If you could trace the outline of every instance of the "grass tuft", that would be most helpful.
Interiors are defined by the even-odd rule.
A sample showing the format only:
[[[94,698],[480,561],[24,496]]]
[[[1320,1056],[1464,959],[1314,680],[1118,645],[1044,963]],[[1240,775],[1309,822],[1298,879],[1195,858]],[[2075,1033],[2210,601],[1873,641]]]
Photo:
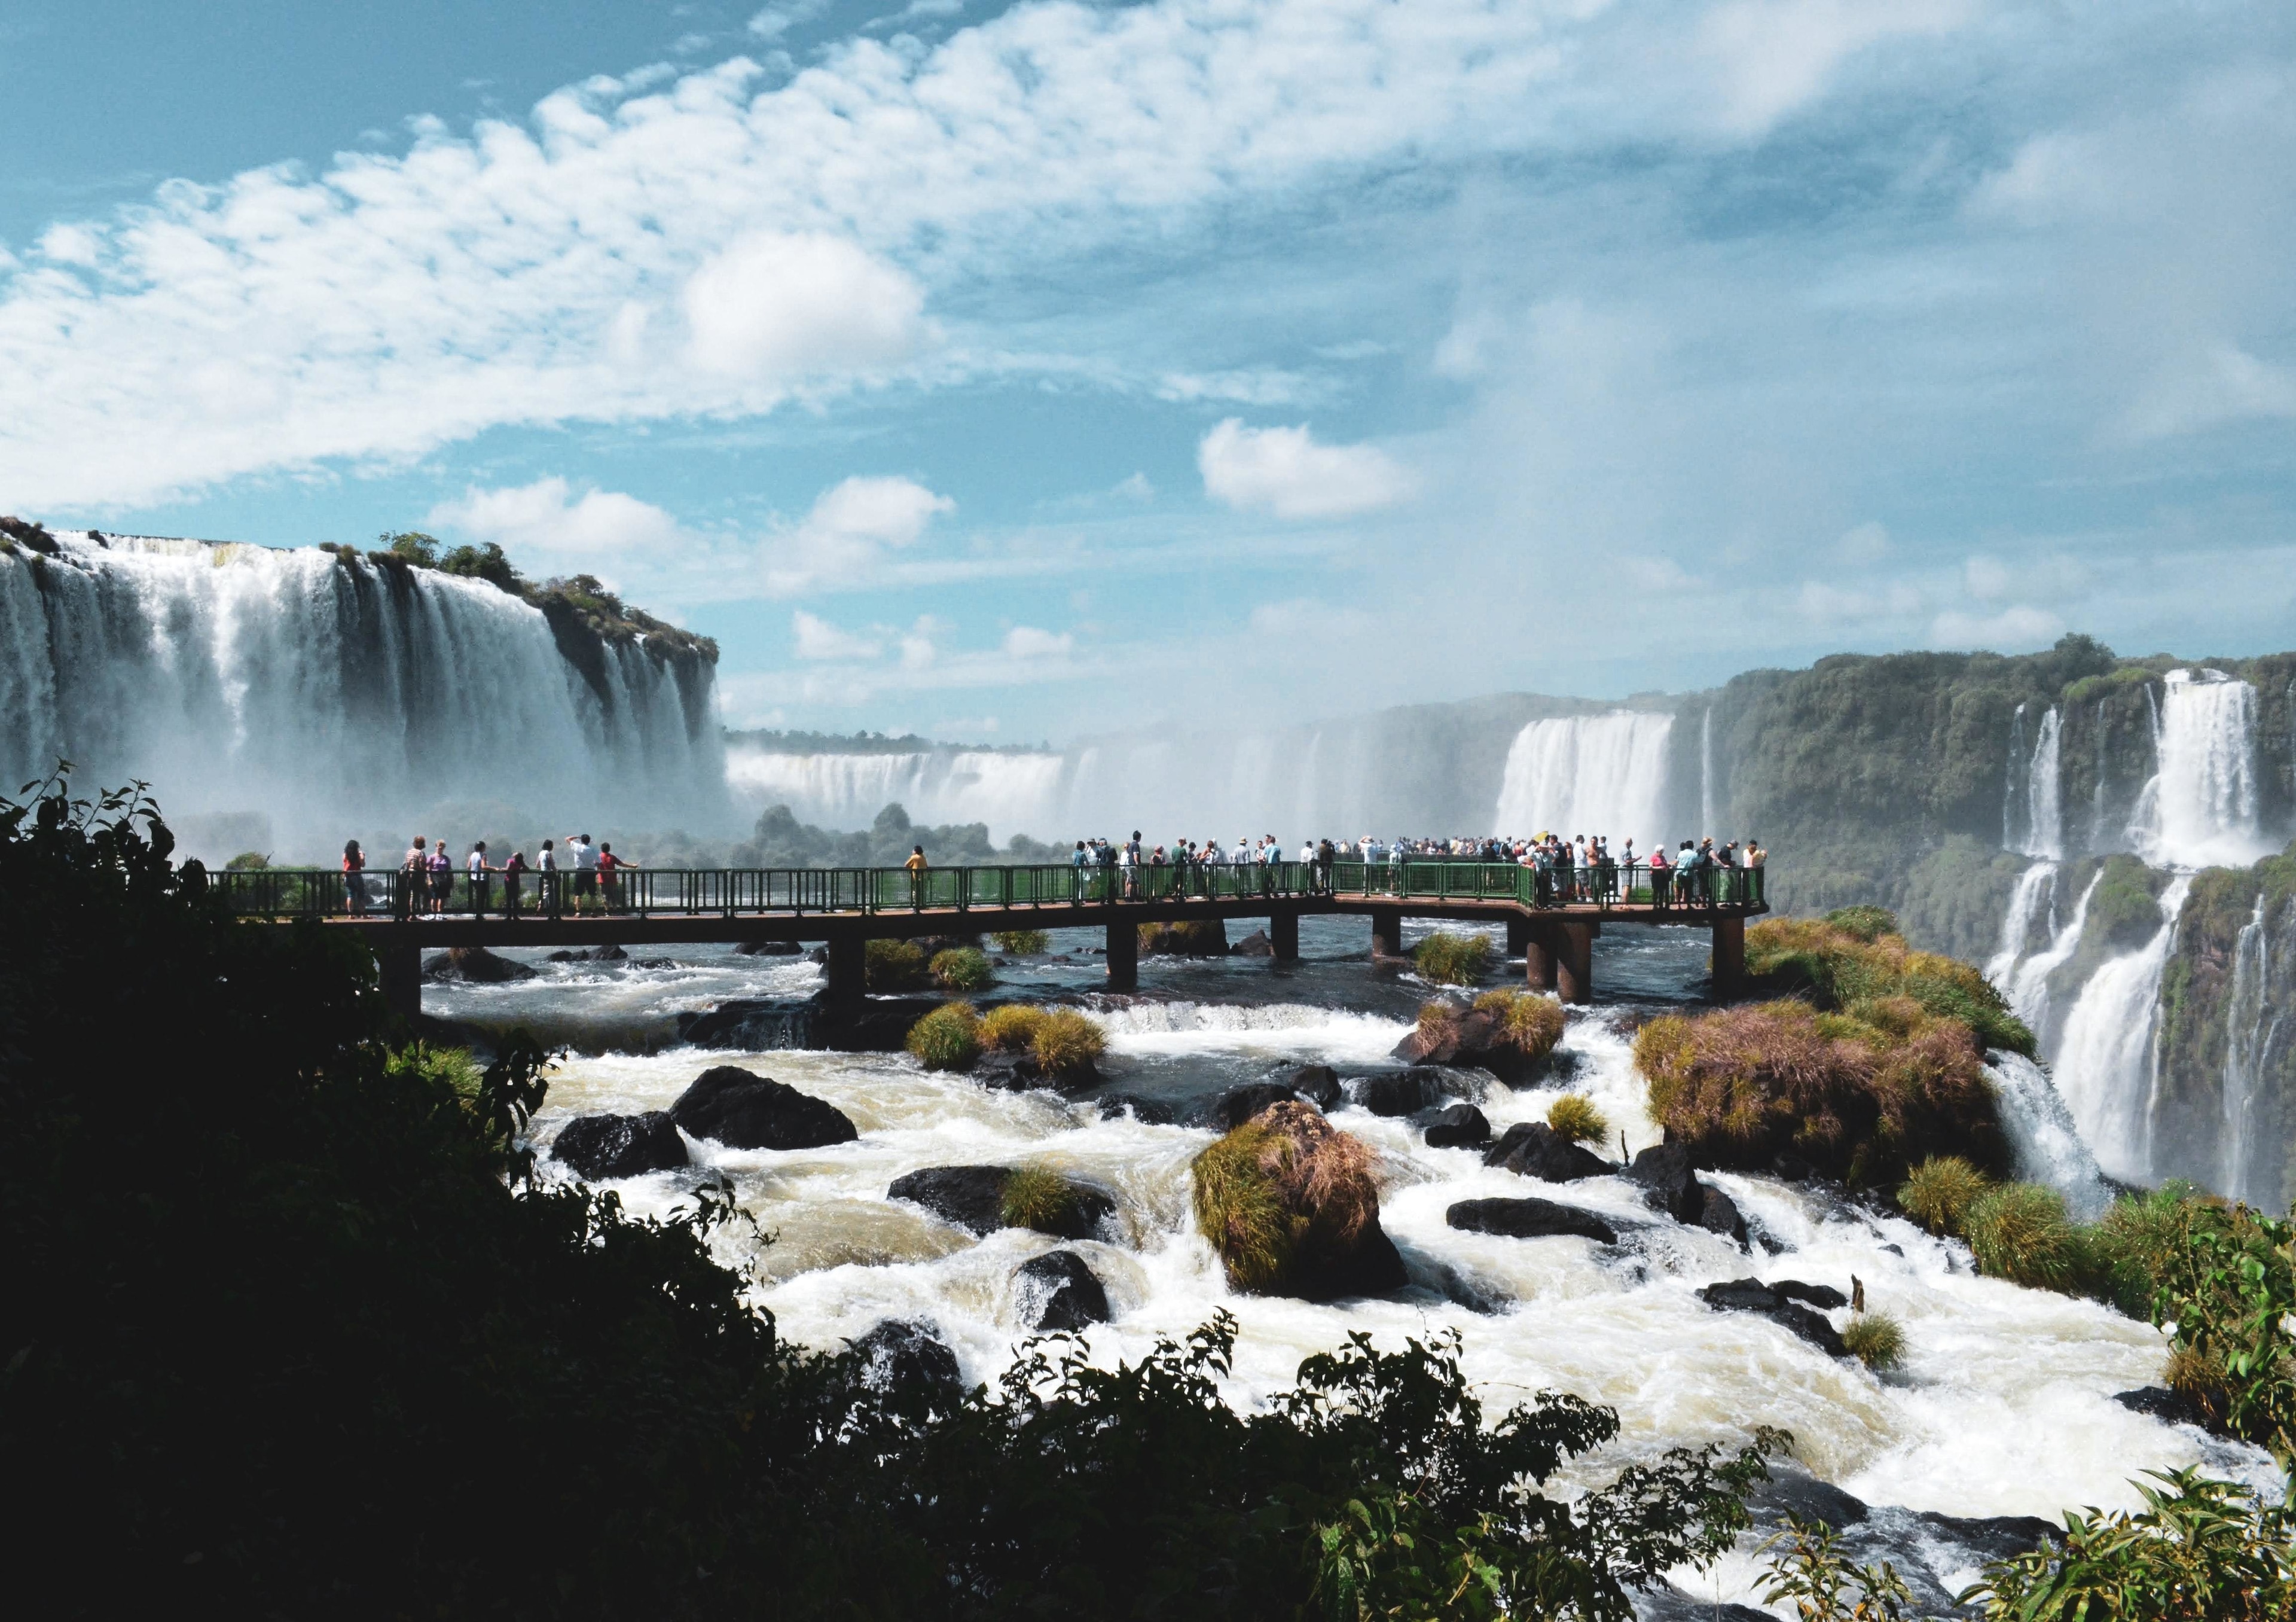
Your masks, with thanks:
[[[910,1028],[906,1043],[908,1051],[928,1070],[962,1070],[970,1068],[978,1059],[981,1050],[980,1018],[970,1002],[952,1001],[923,1016]]]
[[[1094,1021],[1075,1009],[1059,1009],[1046,1011],[1030,1043],[1038,1064],[1051,1075],[1067,1075],[1082,1071],[1105,1051],[1105,1034]]]
[[[1423,978],[1437,984],[1472,985],[1488,973],[1493,955],[1489,941],[1482,935],[1461,935],[1440,931],[1424,937],[1412,951],[1415,971]]]
[[[2008,1183],[1988,1191],[1968,1206],[1962,1226],[1982,1273],[2030,1287],[2063,1289],[2076,1282],[2082,1270],[2082,1238],[2068,1216],[2062,1198],[2055,1190],[2033,1183]]]
[[[996,931],[991,937],[999,951],[1011,955],[1035,955],[1046,952],[1050,947],[1049,932],[1039,929]]]
[[[964,992],[984,991],[995,983],[988,957],[977,948],[960,947],[945,950],[932,956],[930,966],[932,977],[943,989]]]
[[[925,980],[927,966],[923,950],[911,941],[895,939],[869,939],[865,947],[865,983],[870,992],[894,992],[918,989]]]
[[[1313,1106],[1293,1101],[1278,1103],[1205,1149],[1193,1163],[1193,1205],[1198,1228],[1220,1253],[1234,1287],[1252,1291],[1279,1289],[1296,1264],[1320,1256],[1345,1254],[1378,1217],[1378,1196],[1370,1149],[1360,1140],[1333,1127]]]
[[[1026,1166],[1014,1169],[1005,1181],[1001,1198],[1001,1214],[1005,1224],[1054,1234],[1063,1232],[1071,1223],[1078,1202],[1073,1184],[1058,1173],[1044,1167]]]
[[[1549,1056],[1562,1038],[1567,1020],[1561,1002],[1554,997],[1528,992],[1501,989],[1482,993],[1474,1000],[1475,1010],[1500,1015],[1508,1044],[1534,1063]]]
[[[1993,1186],[1990,1179],[1966,1159],[1957,1156],[1932,1157],[1915,1167],[1897,1193],[1899,1206],[1932,1234],[1960,1237],[1967,1210]]]
[[[980,1036],[985,1048],[999,1050],[1018,1051],[1031,1049],[1046,1019],[1046,1011],[1040,1008],[1021,1004],[1006,1004],[990,1010],[982,1019]]]
[[[1226,956],[1229,950],[1224,923],[1218,919],[1143,924],[1137,926],[1137,949],[1143,955]]]
[[[1205,1149],[1194,1161],[1193,1203],[1198,1228],[1220,1254],[1232,1285],[1246,1291],[1267,1289],[1279,1282],[1290,1267],[1297,1239],[1293,1221],[1275,1180],[1262,1167],[1261,1159],[1275,1135],[1269,1128],[1254,1122],[1237,1128]]]
[[[1584,1095],[1563,1094],[1554,1101],[1547,1113],[1547,1124],[1555,1135],[1572,1142],[1602,1142],[1610,1135],[1610,1124],[1597,1106]]]
[[[1893,1316],[1883,1312],[1855,1314],[1841,1332],[1841,1340],[1846,1350],[1859,1359],[1867,1368],[1879,1371],[1899,1367],[1905,1354],[1905,1335],[1900,1322]]]

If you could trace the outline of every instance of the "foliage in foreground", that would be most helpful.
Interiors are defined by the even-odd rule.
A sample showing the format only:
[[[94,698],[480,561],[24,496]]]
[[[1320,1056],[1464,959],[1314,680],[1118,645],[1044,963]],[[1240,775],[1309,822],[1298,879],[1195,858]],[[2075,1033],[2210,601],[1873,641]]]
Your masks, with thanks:
[[[1489,940],[1482,935],[1462,935],[1439,931],[1429,935],[1416,944],[1412,954],[1415,971],[1425,980],[1439,984],[1472,985],[1487,975],[1493,955]]]
[[[1627,1622],[1627,1588],[1727,1546],[1764,1449],[1674,1453],[1568,1503],[1535,1487],[1616,1436],[1611,1412],[1549,1393],[1487,1426],[1447,1339],[1381,1354],[1363,1339],[1301,1364],[1297,1387],[1249,1416],[1220,1399],[1235,1328],[1226,1317],[1129,1366],[1089,1368],[1072,1342],[1036,1342],[994,1388],[952,1396],[872,1382],[860,1359],[790,1349],[708,1246],[733,1202],[705,1187],[679,1221],[634,1220],[610,1194],[529,1181],[520,1134],[542,1092],[541,1055],[520,1042],[490,1070],[402,1042],[364,951],[335,931],[238,926],[166,863],[169,839],[149,808],[123,799],[75,804],[52,791],[29,809],[0,804],[0,884],[21,911],[0,944],[0,1279],[15,1334],[0,1395],[0,1453],[41,1490],[11,1513],[20,1548],[65,1549],[105,1528],[104,1562],[26,1561],[11,1589],[28,1616],[115,1616],[126,1610],[290,1616],[1289,1617],[1349,1594],[1365,1614],[1558,1616]],[[153,1064],[125,1031],[164,1031],[177,1052],[230,1055],[227,1072]],[[1474,1593],[1428,1603],[1420,1568],[1472,1573]],[[1407,1529],[1412,1546],[1360,1538],[1364,1526]]]

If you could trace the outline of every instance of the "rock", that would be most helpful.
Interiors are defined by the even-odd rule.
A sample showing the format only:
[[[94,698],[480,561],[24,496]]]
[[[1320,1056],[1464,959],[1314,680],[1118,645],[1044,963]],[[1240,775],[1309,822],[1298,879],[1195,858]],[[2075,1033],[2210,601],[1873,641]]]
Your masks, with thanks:
[[[1682,1223],[1696,1224],[1702,1220],[1706,1207],[1705,1189],[1696,1179],[1687,1150],[1678,1143],[1664,1142],[1647,1148],[1636,1156],[1627,1174],[1644,1188],[1646,1203]]]
[[[552,1144],[551,1154],[589,1181],[619,1180],[655,1171],[680,1168],[689,1164],[688,1151],[672,1117],[666,1112],[652,1111],[636,1116],[604,1114],[578,1116],[567,1124]]]
[[[1402,1258],[1381,1225],[1373,1153],[1361,1140],[1337,1129],[1315,1107],[1300,1100],[1279,1101],[1202,1152],[1192,1168],[1196,1225],[1221,1255],[1231,1285],[1241,1290],[1319,1301],[1390,1293],[1407,1282]],[[1262,1216],[1270,1200],[1288,1219],[1270,1231]]]
[[[729,1148],[786,1150],[814,1148],[857,1140],[858,1133],[852,1121],[834,1107],[780,1083],[735,1066],[718,1066],[704,1072],[670,1105],[669,1116],[693,1138],[715,1140]]]
[[[1785,1298],[1769,1285],[1758,1280],[1748,1278],[1711,1284],[1698,1289],[1698,1295],[1711,1308],[1718,1310],[1768,1313],[1784,1304]]]
[[[668,958],[631,959],[629,966],[634,968],[646,970],[675,969],[682,967],[678,959]]]
[[[777,941],[750,941],[738,943],[733,948],[736,956],[800,956],[804,950],[799,943]]]
[[[944,951],[964,949],[978,950],[981,943],[981,936],[974,935],[942,935],[914,937],[912,943],[922,951],[928,964],[932,957]]]
[[[1755,1512],[1759,1525],[1782,1522],[1790,1515],[1822,1524],[1836,1531],[1867,1521],[1870,1506],[1849,1493],[1825,1481],[1781,1464],[1767,1480],[1755,1483],[1746,1496],[1749,1509]]]
[[[2148,1387],[2114,1394],[2112,1400],[2133,1412],[2147,1414],[2170,1423],[2187,1424],[2208,1429],[2210,1420],[2203,1405],[2190,1395],[2163,1387]]]
[[[697,1047],[756,1052],[811,1047],[811,1026],[820,1003],[815,998],[800,999],[736,999],[721,1002],[708,1009],[680,1016],[677,1029],[678,1040]]]
[[[1770,1319],[1832,1357],[1846,1358],[1849,1354],[1839,1334],[1821,1314],[1803,1305],[1789,1301],[1767,1314]]]
[[[1841,1291],[1832,1287],[1811,1284],[1792,1280],[1772,1280],[1771,1288],[1784,1299],[1801,1302],[1822,1310],[1835,1310],[1849,1305],[1849,1297]]]
[[[970,1073],[977,1083],[995,1090],[1022,1091],[1046,1088],[1073,1095],[1100,1084],[1103,1079],[1093,1062],[1086,1059],[1070,1069],[1056,1073],[1046,1071],[1029,1050],[992,1050],[982,1054]]]
[[[627,960],[627,954],[620,945],[609,943],[588,948],[556,951],[546,955],[546,961],[556,963],[591,962],[623,962]]]
[[[1577,1143],[1558,1135],[1543,1121],[1512,1124],[1498,1141],[1485,1151],[1484,1163],[1545,1181],[1567,1182],[1614,1173],[1619,1168]]]
[[[1430,1065],[1464,1068],[1480,1067],[1512,1083],[1531,1078],[1551,1067],[1551,1053],[1527,1054],[1508,1036],[1505,1020],[1499,1012],[1464,1007],[1434,1027],[1414,1026],[1392,1050],[1392,1057],[1410,1065]]]
[[[1591,1211],[1537,1198],[1472,1199],[1453,1204],[1446,1212],[1447,1225],[1457,1230],[1521,1238],[1576,1235],[1606,1244],[1617,1241],[1617,1232],[1611,1223]]]
[[[1772,1613],[1734,1602],[1721,1602],[1692,1595],[1669,1584],[1662,1583],[1652,1588],[1630,1591],[1636,1622],[1776,1622]]]
[[[913,1320],[886,1320],[850,1344],[851,1350],[861,1358],[861,1382],[871,1389],[920,1399],[931,1406],[948,1407],[961,1398],[964,1389],[956,1357],[931,1323]]]
[[[1177,1124],[1177,1114],[1167,1101],[1128,1093],[1103,1095],[1095,1101],[1104,1119],[1111,1119],[1121,1116],[1128,1110],[1136,1120],[1149,1124]]]
[[[827,948],[825,944],[813,948],[805,954],[808,960],[814,964],[825,966],[828,960]]]
[[[1405,1071],[1351,1078],[1347,1089],[1357,1103],[1373,1114],[1386,1116],[1408,1116],[1447,1098],[1439,1072],[1425,1067],[1414,1067]]]
[[[2040,1546],[2044,1542],[2062,1544],[2064,1527],[2039,1518],[2024,1516],[1962,1518],[1932,1511],[1919,1511],[1916,1519],[1977,1557],[1972,1565],[2012,1558]]]
[[[1230,949],[1230,955],[1242,957],[1262,958],[1274,958],[1275,954],[1274,944],[1264,930],[1259,930],[1234,943]]]
[[[1742,1245],[1748,1241],[1748,1226],[1734,1200],[1725,1193],[1710,1185],[1702,1185],[1704,1194],[1704,1203],[1697,1225]]]
[[[950,1224],[981,1237],[1010,1225],[1004,1215],[1004,1191],[1013,1168],[978,1165],[926,1168],[900,1176],[889,1187],[887,1198],[915,1203]],[[1115,1211],[1114,1199],[1104,1191],[1071,1180],[1066,1181],[1073,1200],[1066,1215],[1040,1230],[1065,1239],[1093,1238]]]
[[[455,982],[469,984],[504,984],[534,978],[540,972],[530,966],[499,956],[483,947],[458,947],[424,961],[422,976],[426,983]]]
[[[1238,1127],[1275,1103],[1294,1099],[1294,1090],[1281,1083],[1250,1083],[1224,1092],[1208,1109],[1204,1124],[1224,1133]]]
[[[1833,1357],[1848,1355],[1839,1335],[1824,1317],[1801,1302],[1808,1301],[1827,1305],[1825,1297],[1832,1297],[1832,1305],[1846,1304],[1846,1297],[1827,1288],[1786,1280],[1769,1284],[1749,1277],[1706,1286],[1696,1293],[1715,1310],[1749,1312],[1766,1316]]]
[[[1301,1066],[1292,1073],[1289,1083],[1294,1092],[1327,1111],[1337,1107],[1342,1097],[1342,1091],[1337,1073],[1328,1065],[1313,1064]]]
[[[1445,1107],[1437,1120],[1427,1127],[1424,1137],[1429,1147],[1480,1148],[1489,1142],[1490,1128],[1488,1119],[1475,1105],[1462,1101]]]
[[[1070,1331],[1109,1320],[1111,1314],[1103,1285],[1080,1256],[1070,1250],[1056,1249],[1029,1260],[1015,1273],[1024,1319],[1034,1329],[1046,1331]]]

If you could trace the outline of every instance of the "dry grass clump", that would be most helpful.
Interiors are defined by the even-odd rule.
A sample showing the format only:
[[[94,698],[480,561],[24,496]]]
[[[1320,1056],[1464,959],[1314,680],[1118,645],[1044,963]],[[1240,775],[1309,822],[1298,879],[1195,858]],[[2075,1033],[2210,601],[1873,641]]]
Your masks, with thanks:
[[[931,957],[930,968],[932,978],[944,989],[960,992],[976,992],[988,989],[995,981],[987,955],[976,948],[960,947],[944,950]]]
[[[1609,1138],[1610,1123],[1592,1099],[1578,1094],[1565,1094],[1554,1100],[1547,1112],[1546,1123],[1556,1136],[1573,1142],[1600,1142]]]
[[[1423,978],[1435,984],[1465,985],[1474,984],[1487,974],[1493,956],[1489,940],[1480,935],[1460,935],[1439,931],[1423,939],[1412,952],[1415,971]]]
[[[1931,1233],[1944,1236],[1959,1236],[1967,1209],[1993,1186],[1990,1178],[1965,1159],[1957,1156],[1932,1157],[1915,1167],[1897,1193],[1899,1206]]]
[[[1005,1224],[1057,1235],[1067,1231],[1072,1224],[1078,1204],[1075,1188],[1065,1177],[1045,1167],[1026,1166],[1014,1169],[1005,1181],[1001,1197],[1001,1214]]]
[[[1855,1314],[1841,1332],[1843,1347],[1867,1367],[1880,1372],[1901,1365],[1905,1350],[1905,1335],[1900,1322],[1893,1316],[1883,1312]]]
[[[1976,1041],[1965,1025],[1929,1014],[1909,998],[1883,998],[1849,1012],[1822,1014],[1799,999],[1733,1007],[1692,1017],[1669,1015],[1649,1022],[1636,1036],[1636,1061],[1649,1087],[1652,1112],[1704,1165],[1761,1170],[1784,1150],[1800,1156],[1824,1173],[1858,1184],[1900,1174],[1912,1161],[1939,1152],[1965,1151],[1991,1165],[2005,1157],[1994,1102]]]
[[[2027,1286],[2064,1290],[2080,1281],[2084,1260],[2081,1233],[2068,1215],[2063,1200],[2055,1190],[2033,1183],[2007,1183],[1989,1191],[1972,1203],[1963,1218],[1963,1230],[1982,1273]]]
[[[991,937],[999,951],[1011,955],[1040,955],[1050,948],[1049,932],[1038,929],[996,931]]]
[[[1508,1043],[1534,1063],[1549,1056],[1563,1036],[1567,1019],[1559,999],[1543,994],[1514,990],[1496,990],[1479,995],[1472,1005],[1476,1010],[1499,1015]]]
[[[2034,1055],[2035,1037],[2010,1011],[2005,1000],[1976,967],[1946,956],[1912,951],[1896,931],[1894,917],[1880,908],[1843,909],[1824,919],[1770,918],[1749,926],[1744,936],[1748,973],[1783,992],[1799,992],[1824,1007],[1863,1017],[1860,1005],[1904,997],[1932,1017],[1955,1021],[1969,1028],[1983,1047]]]
[[[1046,1011],[1030,1043],[1035,1058],[1046,1073],[1055,1075],[1070,1074],[1087,1067],[1105,1051],[1105,1035],[1095,1022],[1074,1009],[1058,1009]]]
[[[980,1020],[970,1002],[952,1001],[923,1016],[910,1028],[906,1042],[906,1050],[929,1070],[962,1070],[970,1068],[978,1059],[981,1050]]]
[[[1047,1016],[1044,1009],[1021,1004],[1006,1004],[990,1010],[981,1020],[980,1036],[984,1048],[996,1050],[1017,1051],[1031,1050]]]
[[[1137,929],[1138,951],[1144,955],[1226,956],[1229,951],[1224,924],[1218,919],[1141,924]]]
[[[870,939],[865,945],[865,982],[868,990],[876,992],[892,992],[916,989],[923,984],[928,968],[924,951],[913,942],[896,939]]]
[[[1198,1228],[1219,1253],[1233,1288],[1248,1291],[1276,1290],[1302,1260],[1347,1250],[1377,1218],[1378,1200],[1371,1149],[1360,1140],[1332,1127],[1318,1110],[1297,1101],[1279,1102],[1206,1149],[1193,1162],[1193,1207]]]

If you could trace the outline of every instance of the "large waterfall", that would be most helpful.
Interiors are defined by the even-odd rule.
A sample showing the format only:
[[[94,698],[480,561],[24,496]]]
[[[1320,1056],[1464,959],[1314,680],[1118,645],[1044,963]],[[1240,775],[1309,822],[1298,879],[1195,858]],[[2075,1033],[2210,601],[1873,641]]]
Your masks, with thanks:
[[[1646,852],[1670,832],[1664,823],[1667,745],[1674,717],[1667,713],[1618,710],[1608,714],[1542,720],[1531,722],[1518,734],[1506,760],[1494,823],[1506,833],[1527,836],[1543,831],[1606,836],[1617,845],[1630,836]]]
[[[2068,1017],[2054,1065],[2056,1083],[2084,1137],[2106,1171],[2125,1180],[2144,1181],[2150,1178],[2153,1098],[2158,1070],[2156,1042],[2161,982],[2174,941],[2177,919],[2192,882],[2190,875],[2179,875],[2160,898],[2161,926],[2144,946],[2103,963],[2090,977]]]
[[[891,753],[783,753],[736,746],[728,752],[727,777],[737,795],[758,807],[784,803],[803,820],[837,828],[865,827],[882,807],[898,801],[919,822],[932,824],[984,822],[999,836],[1013,831],[1050,830],[1065,804],[1070,763],[1062,754],[1040,752],[927,751]]]
[[[2275,844],[2260,828],[2256,761],[2256,689],[2216,670],[2172,670],[2166,676],[2156,729],[2157,771],[2142,793],[2129,831],[2131,845],[2152,865],[2182,868],[2219,864],[2245,865],[2269,852]]]
[[[199,854],[202,824],[227,829],[231,844],[259,842],[282,859],[320,859],[351,834],[368,839],[575,824],[714,830],[729,813],[710,668],[705,660],[658,658],[640,642],[588,638],[570,660],[542,611],[484,582],[424,570],[389,570],[323,551],[145,539],[63,537],[54,555],[0,556],[0,766],[8,791],[69,757],[85,787],[144,778]]]

